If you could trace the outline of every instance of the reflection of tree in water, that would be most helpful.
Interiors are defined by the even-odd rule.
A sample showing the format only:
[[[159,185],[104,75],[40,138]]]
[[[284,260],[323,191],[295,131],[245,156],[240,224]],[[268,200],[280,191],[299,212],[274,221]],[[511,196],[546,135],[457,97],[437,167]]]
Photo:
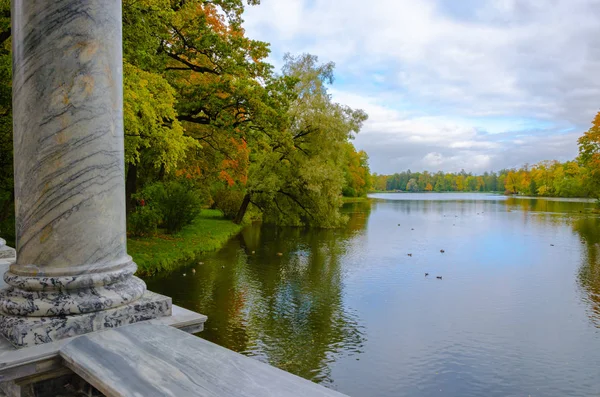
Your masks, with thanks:
[[[324,230],[289,228],[272,228],[268,227],[247,229],[242,235],[248,251],[256,250],[260,254],[250,257],[248,263],[250,283],[259,287],[253,290],[253,304],[249,307],[248,330],[256,344],[247,353],[263,357],[277,367],[314,381],[331,383],[329,365],[340,354],[359,353],[364,340],[356,318],[344,307],[341,259],[345,251],[346,236],[362,221],[355,221],[348,230]],[[278,252],[285,253],[282,257],[277,257]]]
[[[193,311],[208,315],[209,319],[201,336],[220,345],[236,351],[243,351],[247,349],[249,337],[245,325],[244,308],[246,304],[248,286],[244,283],[247,278],[244,274],[246,267],[245,255],[240,254],[239,242],[233,239],[222,250],[190,262],[189,266],[174,273],[145,278],[149,290],[173,297],[173,303]]]
[[[577,213],[584,212],[590,208],[590,202],[578,201],[554,200],[546,198],[530,198],[508,197],[504,202],[508,208],[525,211],[538,212],[546,212],[558,215],[566,213]]]
[[[368,217],[364,202],[344,207],[350,219],[346,229],[325,229],[280,228],[256,225],[246,228],[238,237],[231,240],[222,250],[197,259],[189,267],[174,274],[146,279],[149,289],[173,297],[174,303],[209,316],[206,328],[199,336],[228,348],[254,356],[280,368],[317,382],[332,383],[329,365],[342,355],[359,353],[364,342],[361,328],[355,315],[343,305],[343,273],[342,258],[350,244],[357,244],[355,237],[364,228]]]
[[[582,288],[588,295],[583,298],[590,304],[591,310],[591,319],[597,327],[600,327],[600,265],[599,261],[600,235],[600,218],[596,217],[586,217],[574,221],[573,225],[574,231],[578,233],[586,245],[585,257],[580,268],[578,278],[579,283]]]
[[[358,232],[364,230],[369,216],[371,211],[371,203],[367,201],[368,202],[362,202],[348,203],[343,206],[342,212],[348,216],[349,218],[345,228],[347,231]]]

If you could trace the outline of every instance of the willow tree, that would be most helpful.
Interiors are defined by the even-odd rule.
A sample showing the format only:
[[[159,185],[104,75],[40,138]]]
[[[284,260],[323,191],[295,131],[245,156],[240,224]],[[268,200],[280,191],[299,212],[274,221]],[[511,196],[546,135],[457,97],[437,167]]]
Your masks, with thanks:
[[[280,224],[322,226],[326,227],[339,225],[343,220],[339,210],[341,203],[341,194],[344,184],[345,146],[354,133],[358,133],[367,116],[362,110],[355,110],[334,102],[327,90],[327,84],[333,83],[334,63],[319,64],[316,56],[306,54],[296,57],[287,54],[282,77],[294,82],[292,89],[294,98],[287,110],[286,124],[282,128],[264,131],[260,148],[255,154],[250,166],[246,192],[235,222],[241,222],[249,205],[254,205],[262,211],[264,220]]]

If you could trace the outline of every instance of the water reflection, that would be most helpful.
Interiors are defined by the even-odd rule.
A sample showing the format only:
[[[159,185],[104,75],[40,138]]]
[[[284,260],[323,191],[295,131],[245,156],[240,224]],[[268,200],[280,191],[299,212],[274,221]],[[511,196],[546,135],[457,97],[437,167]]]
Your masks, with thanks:
[[[506,205],[509,209],[533,212],[541,212],[567,214],[582,213],[589,213],[592,208],[592,201],[585,199],[572,199],[568,200],[564,199],[561,200],[548,198],[532,198],[510,197],[505,200]]]
[[[261,252],[248,258],[248,272],[250,281],[255,284],[253,304],[249,306],[249,327],[253,329],[256,342],[245,351],[250,354],[263,357],[278,367],[312,380],[329,382],[329,364],[335,360],[338,353],[351,354],[360,353],[363,342],[361,330],[354,313],[344,307],[343,300],[343,284],[340,258],[345,252],[346,245],[335,230],[322,230],[315,233],[300,229],[263,227],[246,229],[241,233],[242,245],[249,252]],[[284,253],[280,261],[271,261],[278,253]]]
[[[352,210],[365,205],[358,203],[347,208],[350,221],[346,230],[309,230],[297,228],[248,227],[217,254],[202,258],[185,270],[186,277],[171,275],[146,280],[150,290],[169,292],[176,304],[207,314],[211,320],[201,336],[220,345],[258,358],[287,371],[317,382],[331,384],[330,365],[341,357],[361,354],[364,342],[363,327],[353,310],[345,306],[341,260],[356,233],[364,228],[369,212]]]
[[[178,273],[146,280],[150,289],[173,297],[174,303],[208,315],[209,321],[201,337],[354,396],[413,396],[600,395],[600,384],[596,368],[600,367],[600,333],[600,218],[591,212],[593,202],[519,198],[488,195],[388,195],[371,203],[359,202],[344,206],[350,221],[345,229],[327,230],[250,226],[218,252],[202,256]]]
[[[595,325],[600,328],[600,270],[599,255],[600,233],[600,218],[596,217],[584,217],[573,222],[573,230],[578,233],[581,238],[581,242],[584,247],[584,253],[582,256],[582,263],[578,275],[578,281],[584,292],[583,300],[590,305],[590,318]]]

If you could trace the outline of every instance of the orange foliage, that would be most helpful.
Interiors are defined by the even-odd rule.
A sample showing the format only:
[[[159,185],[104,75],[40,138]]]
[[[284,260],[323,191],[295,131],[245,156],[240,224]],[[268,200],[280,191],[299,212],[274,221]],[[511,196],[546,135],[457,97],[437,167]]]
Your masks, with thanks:
[[[244,139],[237,139],[233,137],[228,139],[232,147],[233,157],[226,158],[221,161],[221,170],[219,174],[219,178],[227,183],[229,187],[233,186],[236,182],[236,180],[244,186],[247,182],[248,175],[247,174],[249,162],[249,149],[247,143]]]

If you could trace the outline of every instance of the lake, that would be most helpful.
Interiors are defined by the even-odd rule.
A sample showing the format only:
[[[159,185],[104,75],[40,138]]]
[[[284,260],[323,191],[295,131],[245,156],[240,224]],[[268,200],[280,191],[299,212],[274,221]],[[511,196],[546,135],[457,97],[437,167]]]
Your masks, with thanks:
[[[173,297],[174,304],[208,315],[207,327],[199,336],[354,397],[391,396],[585,396],[600,395],[600,217],[591,213],[595,203],[584,200],[534,199],[481,194],[398,194],[374,194],[371,201],[344,205],[350,220],[344,229],[323,230],[250,225],[218,252],[204,255],[175,273],[145,279],[150,290]]]

